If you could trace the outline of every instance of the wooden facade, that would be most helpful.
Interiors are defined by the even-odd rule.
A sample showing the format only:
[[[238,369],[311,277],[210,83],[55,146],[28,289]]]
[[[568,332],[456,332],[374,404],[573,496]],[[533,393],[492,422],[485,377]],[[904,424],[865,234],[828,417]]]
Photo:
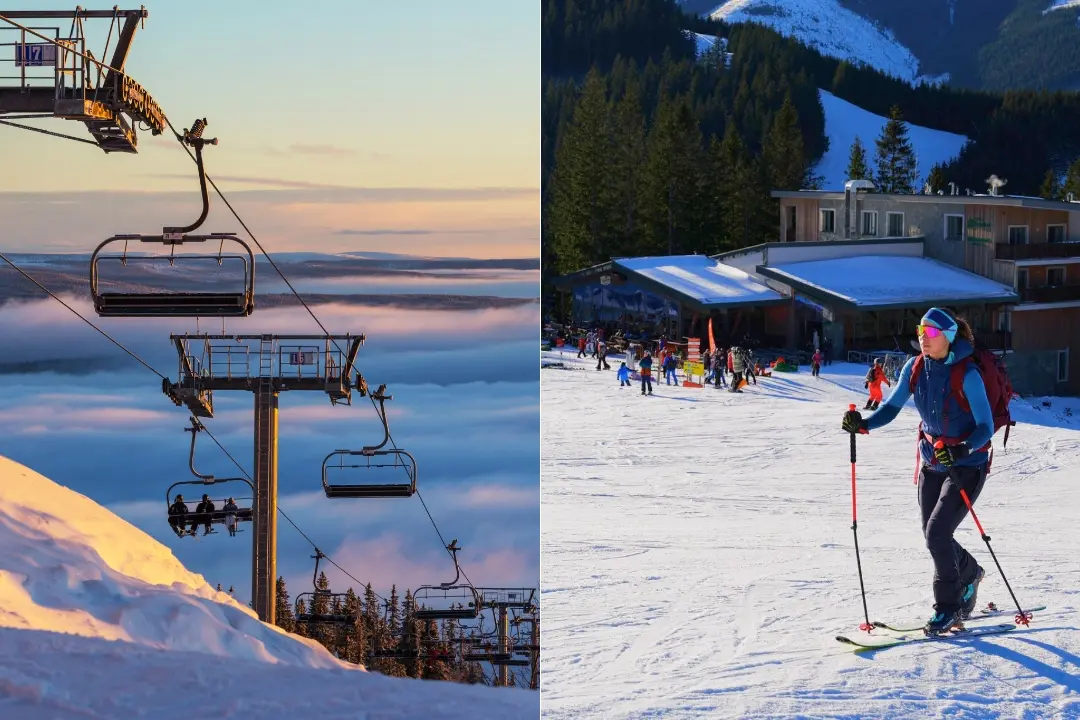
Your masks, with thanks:
[[[1071,394],[1080,394],[1080,324],[1077,320],[1080,309],[1074,307],[1013,312],[1011,321],[1013,347],[1032,351],[1069,349],[1068,376],[1065,387]]]
[[[796,242],[817,241],[820,235],[819,202],[816,198],[796,199],[784,200],[781,204],[781,217],[780,242]],[[837,218],[837,223],[841,222],[841,218]]]

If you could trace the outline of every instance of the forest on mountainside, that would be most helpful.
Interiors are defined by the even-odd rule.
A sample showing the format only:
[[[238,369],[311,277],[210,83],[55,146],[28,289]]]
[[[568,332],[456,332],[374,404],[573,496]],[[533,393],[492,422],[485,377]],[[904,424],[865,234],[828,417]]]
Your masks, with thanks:
[[[1038,195],[1049,171],[1061,176],[1080,153],[1080,93],[1030,91],[999,93],[922,85],[915,87],[874,70],[833,59],[757,24],[731,25],[683,13],[673,0],[543,0],[542,199],[542,264],[544,280],[618,255],[717,252],[777,239],[779,206],[768,191],[814,187],[813,166],[827,148],[824,115],[817,91],[821,88],[876,114],[889,118],[894,105],[905,122],[965,135],[973,141],[934,178],[982,192],[991,173],[1008,179],[1008,193]],[[685,29],[724,39],[698,58],[696,44]],[[919,191],[925,177],[912,184]]]
[[[1077,8],[1044,13],[1052,0],[909,0],[899,3],[894,0],[840,0],[846,7],[892,31],[899,42],[911,50],[920,59],[920,73],[930,75],[950,72],[950,83],[955,86],[1003,91],[1011,89],[1080,89],[1080,25]]]

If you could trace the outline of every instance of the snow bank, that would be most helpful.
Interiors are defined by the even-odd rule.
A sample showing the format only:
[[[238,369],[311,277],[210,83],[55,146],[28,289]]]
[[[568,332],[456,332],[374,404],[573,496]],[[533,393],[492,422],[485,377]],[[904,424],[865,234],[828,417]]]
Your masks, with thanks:
[[[202,576],[187,571],[165,546],[86,497],[61,486],[0,455],[0,718],[7,720],[150,717],[160,720],[188,720],[192,717],[289,717],[303,714],[326,720],[362,717],[371,720],[510,718],[536,718],[539,711],[538,692],[386,677],[337,660],[319,644],[260,622],[250,609],[210,587]]]
[[[1053,11],[1074,8],[1080,9],[1080,0],[1055,0],[1047,9],[1043,11],[1043,16]]]
[[[47,631],[120,641],[161,649],[179,650],[317,668],[335,668],[343,665],[320,645],[260,622],[252,610],[210,587],[202,576],[189,572],[166,547],[90,499],[58,484],[0,455],[0,627]]]
[[[891,31],[881,29],[865,18],[841,5],[838,0],[729,0],[723,2],[711,13],[711,17],[731,23],[753,22],[768,26],[781,34],[794,38],[824,55],[848,61],[854,64],[864,63],[887,74],[908,81],[914,80],[918,75],[919,62],[909,49],[896,40]]]
[[[888,119],[872,113],[822,90],[820,95],[825,115],[825,127],[829,142],[829,148],[816,167],[816,172],[824,178],[822,190],[842,190],[847,179],[846,174],[851,146],[856,136],[860,138],[867,153],[868,163],[873,170],[876,150],[876,141]],[[919,190],[933,165],[946,162],[956,157],[968,139],[964,136],[928,128],[908,123],[908,135],[917,158],[920,184],[914,189]]]

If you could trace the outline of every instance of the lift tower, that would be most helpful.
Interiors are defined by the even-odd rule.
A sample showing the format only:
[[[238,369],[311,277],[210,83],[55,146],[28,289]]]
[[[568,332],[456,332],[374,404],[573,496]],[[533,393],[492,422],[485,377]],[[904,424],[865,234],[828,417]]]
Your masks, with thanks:
[[[282,391],[316,391],[326,393],[332,404],[350,404],[354,388],[363,398],[367,393],[367,384],[358,372],[353,379],[355,358],[365,339],[364,335],[325,336],[321,335],[232,335],[185,334],[170,336],[179,354],[179,377],[176,383],[163,379],[163,392],[178,406],[185,406],[195,417],[213,418],[213,391],[244,391],[254,393],[254,467],[252,604],[261,621],[275,624],[276,592],[277,462],[278,397]]]
[[[58,118],[82,122],[94,138],[91,142],[106,152],[137,153],[137,126],[141,123],[156,136],[165,131],[167,123],[165,114],[147,90],[125,72],[125,64],[137,29],[148,16],[147,9],[94,11],[80,8],[73,10],[0,10],[0,123],[36,130],[13,122],[8,118]],[[111,23],[107,39],[99,59],[88,46],[84,20],[109,19]],[[59,21],[71,21],[66,30]]]

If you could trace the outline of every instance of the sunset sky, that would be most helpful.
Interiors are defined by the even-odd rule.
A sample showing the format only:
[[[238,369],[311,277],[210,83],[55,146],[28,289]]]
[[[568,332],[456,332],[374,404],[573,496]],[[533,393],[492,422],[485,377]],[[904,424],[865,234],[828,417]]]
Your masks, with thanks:
[[[308,9],[293,3],[246,0],[166,2],[148,2],[149,18],[135,36],[126,71],[149,91],[180,132],[198,116],[209,119],[208,135],[221,141],[206,151],[208,172],[270,251],[380,251],[440,256],[535,257],[539,255],[539,18],[535,2],[496,0],[447,3],[434,0],[327,0]],[[88,251],[111,233],[160,231],[161,225],[190,222],[200,212],[195,167],[174,139],[141,132],[139,154],[106,154],[92,146],[0,126],[0,213],[0,249],[15,252]],[[241,230],[214,197],[214,210],[203,231]],[[90,138],[82,123],[59,120],[27,121],[53,131]],[[87,21],[90,48],[101,57],[109,20]],[[0,75],[12,74],[11,47],[0,48]],[[33,3],[43,9],[71,9],[71,2]]]

